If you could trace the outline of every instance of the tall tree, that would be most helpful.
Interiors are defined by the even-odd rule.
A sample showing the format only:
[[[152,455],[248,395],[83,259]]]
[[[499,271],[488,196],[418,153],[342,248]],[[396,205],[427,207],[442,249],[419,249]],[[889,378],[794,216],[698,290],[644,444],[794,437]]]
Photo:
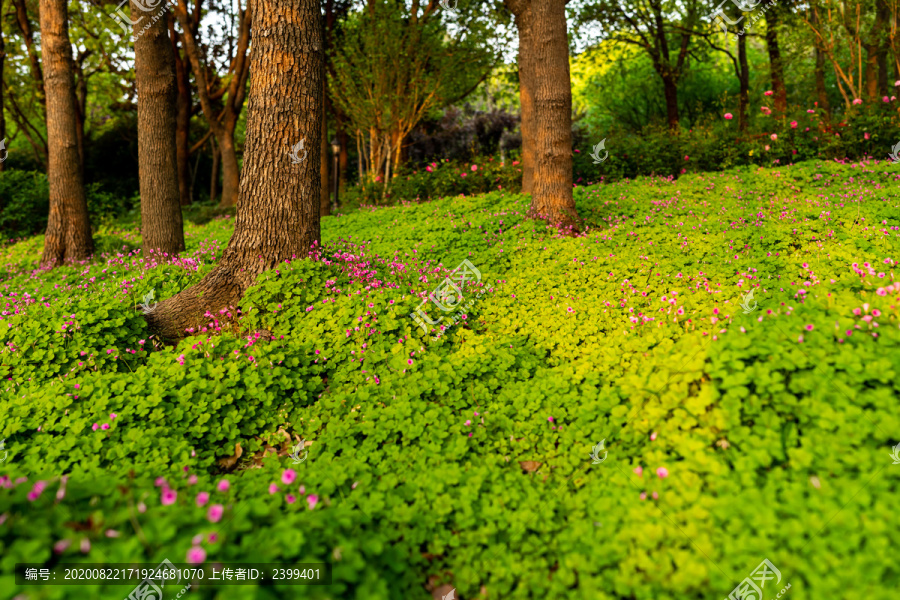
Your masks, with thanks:
[[[68,17],[66,0],[40,0],[41,51],[42,55],[47,121],[49,200],[50,209],[42,259],[42,263],[49,265],[88,258],[93,252],[93,242],[88,214],[78,146],[72,57],[68,31]]]
[[[662,81],[668,122],[670,129],[676,129],[679,123],[678,86],[686,70],[692,39],[698,33],[701,16],[701,8],[707,5],[697,0],[685,0],[681,3],[670,0],[601,0],[594,2],[588,2],[582,12],[582,20],[599,22],[609,34],[609,39],[642,48],[650,58],[654,69]]]
[[[5,146],[6,130],[5,112],[3,98],[3,90],[2,86],[6,57],[6,52],[5,41],[3,37],[2,24],[0,22],[0,141],[4,141]],[[0,0],[0,18],[2,18],[4,4],[4,0]],[[4,162],[0,162],[0,172],[4,171]],[[2,157],[5,161],[6,156]]]
[[[321,18],[318,0],[254,0],[254,41],[250,57],[252,64],[244,161],[234,234],[215,268],[197,284],[160,303],[147,315],[148,323],[166,339],[184,337],[186,328],[199,327],[206,322],[204,314],[237,305],[246,289],[254,284],[258,275],[286,260],[306,258],[320,240],[320,143],[324,78],[324,63]],[[308,140],[306,159],[295,164],[290,155],[292,148],[301,139]]]
[[[223,183],[221,207],[235,206],[239,191],[240,173],[235,142],[235,130],[243,108],[249,71],[248,51],[250,47],[251,10],[249,0],[245,8],[238,8],[238,31],[236,43],[228,57],[229,73],[225,80],[221,80],[210,65],[210,57],[199,43],[199,29],[196,25],[196,14],[200,9],[200,2],[196,2],[191,13],[186,0],[179,0],[174,10],[182,30],[185,52],[189,59],[196,82],[203,112],[216,139],[221,156],[221,164]]]
[[[773,105],[776,112],[783,114],[787,111],[787,95],[784,76],[784,69],[778,37],[779,12],[777,4],[769,6],[765,9],[766,31],[766,43],[769,56],[770,70],[773,94]]]
[[[176,142],[176,87],[174,54],[168,34],[167,21],[161,13],[167,9],[163,5],[155,16],[143,15],[150,20],[148,28],[142,20],[134,19],[135,76],[138,98],[138,145],[141,227],[144,254],[148,255],[154,251],[176,254],[185,249],[178,177]],[[131,0],[132,15],[139,13],[143,8],[140,0]]]
[[[534,165],[532,200],[528,215],[564,227],[578,228],[579,220],[574,201],[572,177],[571,90],[566,13],[567,0],[504,0],[504,4],[514,16],[521,50],[526,56],[526,78],[520,81],[520,94],[523,98],[530,94],[533,99],[533,110],[528,128],[533,141]]]

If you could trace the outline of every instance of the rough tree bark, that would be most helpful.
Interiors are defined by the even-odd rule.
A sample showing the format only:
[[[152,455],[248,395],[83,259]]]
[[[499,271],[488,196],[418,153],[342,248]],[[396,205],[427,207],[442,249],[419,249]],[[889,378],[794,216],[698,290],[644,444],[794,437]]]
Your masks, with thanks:
[[[144,16],[150,20],[150,27],[146,30],[143,20],[134,25],[135,43],[135,74],[138,99],[138,143],[141,228],[144,256],[154,251],[176,254],[185,249],[179,187],[176,145],[176,87],[174,57],[165,16],[165,5],[161,5],[159,14]],[[141,3],[131,0],[131,9],[133,16],[142,10]]]
[[[770,70],[773,90],[774,110],[784,115],[787,109],[787,102],[786,87],[784,81],[784,74],[783,63],[778,42],[777,29],[778,22],[777,5],[774,5],[765,10],[766,28],[766,40],[770,66]]]
[[[327,138],[327,119],[326,121],[327,110],[323,108],[323,116],[321,124],[320,159],[320,173],[321,183],[320,206],[320,216],[326,216],[330,215],[329,160],[329,144]],[[323,107],[327,107],[327,94],[323,89]]]
[[[81,170],[76,129],[75,99],[71,47],[68,32],[68,17],[66,0],[40,0],[40,20],[44,91],[46,98],[46,123],[48,144],[49,216],[41,264],[50,266],[68,261],[85,259],[93,253],[93,243]]]
[[[2,83],[0,83],[0,141],[4,141],[5,146],[6,130],[6,126],[3,94]],[[2,32],[2,27],[0,27],[0,82],[4,82],[4,71],[6,55],[5,48],[5,43]],[[3,15],[4,0],[0,0],[0,15]],[[0,163],[0,172],[4,171],[4,162]],[[3,161],[5,160],[8,154],[4,149]]]
[[[164,338],[175,339],[185,336],[185,329],[202,327],[210,321],[203,315],[237,305],[245,290],[254,283],[258,275],[286,260],[306,258],[320,241],[319,201],[321,189],[319,156],[324,82],[324,59],[318,0],[254,0],[254,41],[251,53],[252,64],[246,138],[246,150],[234,234],[216,267],[196,285],[160,303],[146,317],[150,326]],[[309,140],[307,158],[294,165],[289,155],[294,144],[301,139]]]
[[[523,122],[523,134],[530,126],[533,139],[534,163],[532,202],[527,216],[546,220],[561,227],[577,229],[579,221],[573,197],[572,167],[571,104],[571,88],[566,17],[565,8],[567,0],[504,0],[505,4],[515,17],[520,43],[520,53],[525,55],[525,77],[520,79],[520,95],[523,101],[530,96],[533,100],[533,114]]]
[[[830,115],[831,111],[825,84],[825,50],[821,41],[816,34],[814,40],[815,76],[816,93],[819,108],[825,111],[826,115]],[[811,21],[814,26],[818,27],[818,12],[814,9],[811,14]]]

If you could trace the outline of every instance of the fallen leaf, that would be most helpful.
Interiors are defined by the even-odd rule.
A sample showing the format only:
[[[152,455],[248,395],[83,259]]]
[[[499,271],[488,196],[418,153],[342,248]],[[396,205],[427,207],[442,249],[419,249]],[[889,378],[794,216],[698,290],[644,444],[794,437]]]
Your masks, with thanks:
[[[239,443],[235,443],[235,451],[234,455],[230,457],[226,457],[218,460],[218,464],[222,467],[226,469],[233,469],[238,460],[241,456],[243,451]]]
[[[537,471],[540,467],[542,463],[534,461],[520,461],[519,463],[522,469],[526,472],[533,472]]]

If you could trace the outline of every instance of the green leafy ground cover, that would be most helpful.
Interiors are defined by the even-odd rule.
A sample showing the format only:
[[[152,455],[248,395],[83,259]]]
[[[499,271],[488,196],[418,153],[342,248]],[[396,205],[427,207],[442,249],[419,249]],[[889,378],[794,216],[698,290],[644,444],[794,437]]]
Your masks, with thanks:
[[[188,250],[180,258],[139,256],[137,230],[102,230],[97,245],[107,253],[93,262],[46,272],[34,270],[43,239],[34,237],[2,250],[0,433],[9,455],[0,467],[0,589],[7,598],[123,598],[131,586],[17,586],[11,574],[16,563],[245,562],[332,563],[333,586],[195,586],[185,597],[250,598],[428,598],[435,587],[449,583],[461,598],[722,599],[766,557],[778,568],[791,598],[893,598],[900,583],[900,568],[892,556],[900,538],[896,494],[900,469],[889,456],[899,437],[900,346],[898,260],[900,170],[889,163],[829,163],[639,180],[576,189],[579,212],[595,225],[584,235],[567,238],[524,219],[527,198],[498,192],[332,217],[323,222],[324,247],[314,259],[297,259],[263,275],[241,304],[240,332],[215,334],[219,316],[172,349],[151,337],[137,304],[152,289],[160,300],[199,280],[223,250],[233,227],[227,218],[188,228]],[[422,332],[408,315],[465,258],[481,270],[482,280],[463,295],[478,298],[464,319],[438,336]],[[307,460],[294,465],[281,431],[309,442]],[[591,449],[605,439],[606,461],[592,465]]]

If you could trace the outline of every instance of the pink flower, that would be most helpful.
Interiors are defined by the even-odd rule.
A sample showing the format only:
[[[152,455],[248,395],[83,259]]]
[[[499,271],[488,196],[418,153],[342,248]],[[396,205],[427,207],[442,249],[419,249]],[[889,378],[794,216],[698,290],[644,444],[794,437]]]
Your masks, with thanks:
[[[218,539],[218,535],[214,532],[207,534],[207,542],[213,544],[211,543],[216,543]]]
[[[654,500],[658,499],[658,493],[655,491],[653,491],[652,494],[652,496]]]
[[[193,475],[190,475],[188,479],[188,483],[189,485],[193,485],[197,484],[198,480],[197,476],[192,474]]]
[[[689,160],[689,156],[687,155],[685,155],[684,158],[685,161],[688,161]]]
[[[864,138],[865,140],[869,140],[870,138],[870,134],[867,132],[864,133]]]
[[[171,505],[176,501],[177,497],[177,491],[167,488],[163,490],[161,497],[161,503],[165,506]]]
[[[808,331],[813,331],[814,327],[814,325],[812,324],[807,324],[804,328]]]
[[[471,167],[471,171],[473,171],[474,172],[478,170],[478,166],[473,164]]]
[[[653,432],[650,436],[651,441],[655,441],[657,438],[657,432]]]
[[[724,117],[727,120],[731,120],[733,119],[733,115],[730,113],[726,113],[725,112]]]
[[[470,426],[471,424],[471,420],[466,420],[465,425],[466,426]]]
[[[433,172],[433,170],[431,166],[427,166],[426,169],[427,172]]]
[[[807,113],[811,114],[815,114],[815,111],[811,109],[809,109],[808,108]]]
[[[797,121],[792,121],[790,124],[792,129],[796,129],[798,125]]]
[[[778,140],[777,139],[777,134],[771,134],[770,138],[774,141]]]
[[[198,546],[193,546],[188,550],[186,559],[188,563],[193,564],[199,564],[204,562],[206,558],[206,552],[202,547]]]
[[[883,98],[883,102],[887,103],[891,101],[890,100],[888,96],[884,96]]]
[[[109,429],[110,425],[108,423],[104,423],[101,427],[102,430],[106,430]]]
[[[92,426],[92,430],[95,431],[99,429],[99,425],[98,423],[94,423]]]
[[[90,551],[91,547],[91,544],[89,539],[87,538],[83,538],[80,543],[80,548],[79,548],[82,553],[86,554]]]
[[[292,504],[297,501],[296,500],[296,496],[294,496],[294,495],[290,493],[286,495],[286,501],[288,504]]]
[[[284,484],[289,485],[293,483],[296,479],[296,472],[292,469],[288,469],[283,472],[281,479]]]
[[[314,495],[310,494],[306,499],[310,510],[314,509],[317,504],[319,500],[318,495]]]
[[[670,475],[669,474],[668,470],[664,467],[659,467],[656,472],[659,477],[662,478],[666,478]]]
[[[766,96],[772,96],[774,92],[770,90],[769,91],[765,91],[764,94]]]
[[[637,476],[641,477],[642,475],[643,470],[641,466],[636,466],[633,471]]]
[[[158,477],[155,481],[154,483],[155,487],[160,487],[167,488],[168,486],[166,481],[164,477]]]
[[[204,506],[209,500],[209,493],[204,491],[198,493],[196,499],[196,503],[198,507]]]
[[[217,488],[220,491],[225,492],[229,489],[230,485],[230,483],[225,478],[218,483]]]
[[[60,554],[64,552],[71,544],[71,540],[66,539],[58,541],[54,544],[53,549],[55,553]]]
[[[465,178],[468,175],[465,173],[461,173],[461,177]]]
[[[642,492],[640,495],[640,500],[646,500],[647,495],[646,492]]]
[[[415,362],[411,359],[407,359],[407,364],[409,365],[413,365],[413,362]]]
[[[117,418],[117,414],[115,413],[110,413],[110,420],[115,420]]]
[[[863,103],[863,102],[861,99],[857,98],[856,100],[855,98],[852,102],[853,105],[859,105]]]
[[[769,151],[770,150],[770,146],[769,145],[765,145],[764,148],[765,151]]]
[[[268,489],[270,494],[275,494],[279,489],[279,488],[276,483],[271,483]]]
[[[209,507],[207,516],[210,521],[214,523],[218,522],[221,518],[224,512],[224,507],[220,504],[214,504]]]

